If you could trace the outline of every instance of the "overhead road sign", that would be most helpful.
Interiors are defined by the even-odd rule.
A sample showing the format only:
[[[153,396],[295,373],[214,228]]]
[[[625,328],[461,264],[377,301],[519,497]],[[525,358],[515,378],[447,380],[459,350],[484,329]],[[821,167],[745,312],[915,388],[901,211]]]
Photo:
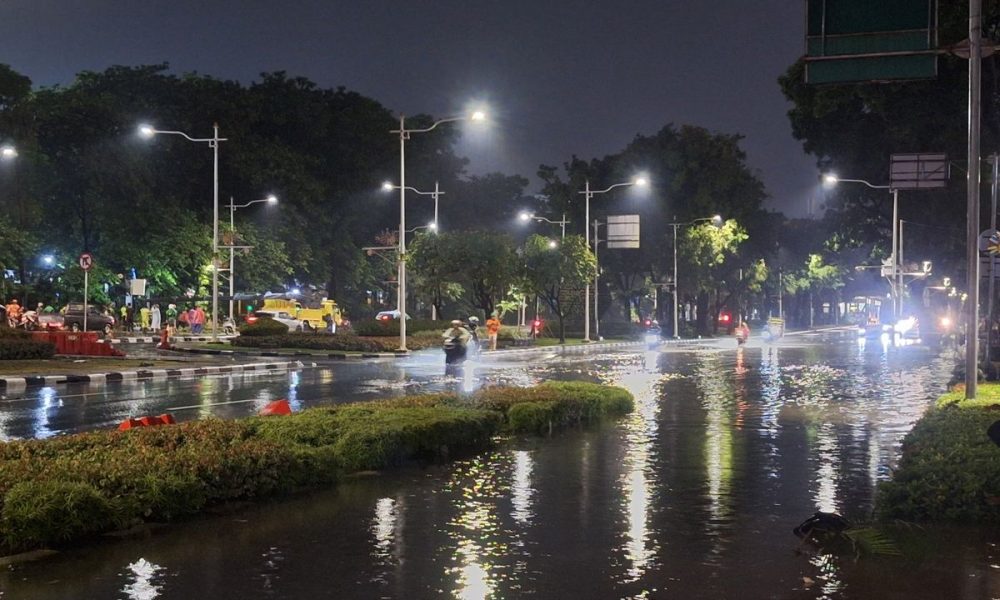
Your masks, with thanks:
[[[928,153],[924,154],[892,154],[890,162],[890,185],[892,189],[916,189],[939,188],[946,186],[950,175],[949,162],[945,154],[937,153]]]
[[[607,239],[606,244],[609,249],[640,248],[640,215],[609,215],[607,219]]]
[[[806,83],[823,84],[877,81],[891,81],[934,78],[937,74],[937,4],[935,0],[807,0]]]

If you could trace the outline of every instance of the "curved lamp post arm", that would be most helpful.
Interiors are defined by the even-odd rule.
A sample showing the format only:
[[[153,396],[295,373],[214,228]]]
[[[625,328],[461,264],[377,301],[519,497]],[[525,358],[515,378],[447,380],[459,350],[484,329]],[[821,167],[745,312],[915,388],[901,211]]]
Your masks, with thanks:
[[[194,138],[185,133],[180,131],[166,130],[151,129],[147,131],[152,135],[159,134],[177,135],[183,137],[189,141],[203,143],[213,143],[217,141],[227,141],[227,138]]]
[[[423,133],[431,131],[435,129],[440,125],[445,123],[463,121],[468,120],[468,117],[451,117],[449,118],[441,119],[433,123],[430,127],[418,129],[399,129],[389,131],[392,133],[398,133],[402,134],[408,138],[411,133]]]

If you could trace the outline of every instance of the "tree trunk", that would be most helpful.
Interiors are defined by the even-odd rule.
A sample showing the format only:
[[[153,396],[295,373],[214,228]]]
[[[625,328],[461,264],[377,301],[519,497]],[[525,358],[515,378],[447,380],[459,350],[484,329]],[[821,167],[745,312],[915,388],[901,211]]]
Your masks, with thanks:
[[[708,334],[708,300],[709,300],[707,292],[702,291],[697,294],[696,301],[697,314],[696,327],[698,334],[704,335]]]

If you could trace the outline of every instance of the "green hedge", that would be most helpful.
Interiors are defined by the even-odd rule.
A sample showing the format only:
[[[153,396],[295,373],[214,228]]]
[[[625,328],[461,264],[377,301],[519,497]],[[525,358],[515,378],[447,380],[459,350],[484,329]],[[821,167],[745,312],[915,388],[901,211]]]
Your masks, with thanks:
[[[48,359],[55,355],[55,346],[48,342],[34,340],[28,332],[6,328],[0,328],[0,360]]]
[[[1000,411],[987,408],[990,400],[981,398],[963,407],[953,404],[931,409],[904,439],[902,457],[891,481],[880,484],[878,492],[877,508],[881,518],[913,521],[943,521],[1000,524],[1000,449],[986,435],[987,428],[1000,418]]]
[[[213,419],[122,432],[101,431],[47,439],[0,443],[0,550],[9,552],[63,543],[147,521],[170,521],[223,502],[257,498],[331,484],[343,473],[383,468],[413,460],[435,460],[486,449],[500,430],[531,432],[591,421],[626,410],[633,402],[625,390],[586,383],[552,383],[529,388],[490,388],[466,398],[443,393],[305,410],[285,417],[255,417],[233,421]]]
[[[398,339],[379,337],[365,337],[349,334],[339,333],[335,334],[302,332],[278,335],[238,337],[231,340],[231,345],[250,348],[287,348],[352,352],[391,352],[399,348]],[[407,343],[409,349],[414,350],[431,347],[440,343],[440,336],[428,338],[421,335],[408,336]]]
[[[254,337],[267,336],[276,336],[286,334],[289,332],[288,326],[272,319],[268,318],[260,318],[255,323],[249,324],[244,324],[239,327],[240,336]]]
[[[399,336],[399,320],[380,321],[372,319],[352,323],[353,332],[359,336]],[[412,318],[407,321],[407,335],[425,331],[435,331],[444,332],[448,327],[448,321],[438,321]]]

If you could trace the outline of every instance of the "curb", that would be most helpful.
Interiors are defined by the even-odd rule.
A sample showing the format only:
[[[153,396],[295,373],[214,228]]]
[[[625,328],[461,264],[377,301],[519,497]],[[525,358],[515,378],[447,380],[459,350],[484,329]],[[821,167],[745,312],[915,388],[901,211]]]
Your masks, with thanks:
[[[191,377],[215,374],[299,369],[305,365],[300,361],[288,361],[290,362],[257,363],[238,365],[224,365],[170,369],[154,369],[131,371],[84,374],[73,374],[0,378],[0,388],[8,390],[12,388],[23,388],[33,386],[49,386],[68,383],[99,383],[153,379]]]
[[[138,337],[122,337],[100,340],[100,342],[112,344],[153,343],[159,343],[159,336],[140,336]],[[194,342],[207,342],[212,341],[211,336],[172,336],[171,340],[177,341]],[[221,335],[216,339],[221,340],[229,340],[237,336],[229,335]]]
[[[171,346],[171,351],[193,354],[250,357],[256,356],[263,357],[289,357],[300,358],[304,357],[321,358],[329,358],[341,360],[355,359],[353,360],[379,358],[402,358],[410,356],[410,352],[354,353],[340,352],[323,353],[299,352],[290,353],[268,352],[254,352],[233,350],[186,348]]]

